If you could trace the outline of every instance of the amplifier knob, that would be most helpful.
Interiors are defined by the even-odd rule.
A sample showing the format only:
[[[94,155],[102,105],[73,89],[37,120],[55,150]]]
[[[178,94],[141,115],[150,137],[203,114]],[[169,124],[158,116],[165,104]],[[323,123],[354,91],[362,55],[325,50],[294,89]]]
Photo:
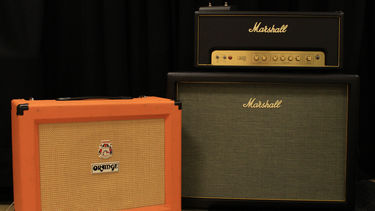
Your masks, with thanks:
[[[293,59],[292,55],[291,57],[290,55],[288,58],[289,61],[292,61]]]
[[[262,56],[262,60],[265,61],[267,60],[267,57],[266,56]]]
[[[283,56],[281,56],[280,59],[281,61],[285,61],[285,57]]]
[[[254,56],[254,60],[257,61],[259,60],[259,56]]]
[[[301,57],[300,56],[296,56],[296,61],[300,61],[301,59]]]
[[[273,56],[273,60],[276,61],[278,60],[278,56]]]
[[[307,61],[311,61],[312,59],[312,57],[311,56],[307,56],[306,59]]]

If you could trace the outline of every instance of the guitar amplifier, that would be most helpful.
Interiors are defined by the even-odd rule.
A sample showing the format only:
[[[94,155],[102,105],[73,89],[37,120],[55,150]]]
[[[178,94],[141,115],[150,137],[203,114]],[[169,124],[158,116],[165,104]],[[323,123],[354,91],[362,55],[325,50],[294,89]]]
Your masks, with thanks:
[[[170,211],[181,210],[180,184],[181,150],[181,112],[179,104],[167,99],[155,97],[145,97],[130,99],[101,99],[79,100],[70,99],[48,100],[12,100],[12,130],[14,194],[15,211],[54,210],[112,210],[145,211],[151,210]]]
[[[289,68],[301,70],[306,69],[313,69],[328,70],[341,69],[343,65],[343,12],[261,12],[200,10],[195,12],[195,66],[199,67],[232,68],[230,67],[255,68]]]
[[[357,75],[329,74],[300,74],[200,72],[194,73],[177,72],[168,74],[168,97],[178,100],[183,104],[182,125],[182,208],[227,208],[231,210],[235,207],[249,206],[295,208],[299,210],[303,208],[324,208],[333,207],[346,209],[353,207],[354,201],[355,148],[358,136],[358,118],[359,80]]]

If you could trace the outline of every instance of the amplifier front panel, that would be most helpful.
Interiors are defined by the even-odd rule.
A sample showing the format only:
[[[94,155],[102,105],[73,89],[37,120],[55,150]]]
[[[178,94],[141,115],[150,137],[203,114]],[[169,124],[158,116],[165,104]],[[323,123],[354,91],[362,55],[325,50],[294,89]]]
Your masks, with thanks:
[[[346,201],[347,141],[348,88],[347,84],[307,84],[227,82],[178,82],[177,87],[177,99],[182,102],[184,111],[182,115],[182,196],[188,198],[221,199],[238,199],[308,201],[328,201],[341,202]]]
[[[122,210],[134,208],[165,204],[165,142],[164,119],[139,119],[135,120],[127,120],[84,122],[58,123],[49,123],[39,124],[40,177],[41,199],[42,210]],[[118,162],[119,167],[117,172],[98,174],[92,174],[91,164],[107,162]],[[112,157],[105,159],[98,157],[99,146],[104,139],[112,144]]]

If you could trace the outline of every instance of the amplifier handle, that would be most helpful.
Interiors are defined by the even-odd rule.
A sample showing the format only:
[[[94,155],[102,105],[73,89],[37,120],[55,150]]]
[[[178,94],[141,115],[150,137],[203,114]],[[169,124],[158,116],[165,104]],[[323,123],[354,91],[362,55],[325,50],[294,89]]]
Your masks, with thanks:
[[[66,101],[81,100],[98,99],[133,99],[132,97],[128,96],[114,96],[116,97],[110,96],[83,96],[81,97],[68,97],[56,98],[56,101]]]

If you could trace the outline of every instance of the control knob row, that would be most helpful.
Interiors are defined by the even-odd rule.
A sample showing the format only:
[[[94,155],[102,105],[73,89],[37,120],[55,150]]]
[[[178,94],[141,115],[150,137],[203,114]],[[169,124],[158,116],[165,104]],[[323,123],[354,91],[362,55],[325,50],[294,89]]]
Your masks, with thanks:
[[[287,57],[283,56],[277,57],[279,56],[274,56],[273,55],[272,60],[276,61],[280,58],[281,61],[285,61],[287,58],[289,61],[293,61],[294,57],[293,56],[289,56]],[[267,57],[265,56],[261,56],[261,57],[257,55],[255,55],[254,58],[255,61],[259,61],[261,59],[262,61],[266,61],[267,59]],[[301,57],[300,56],[296,56],[295,59],[297,61],[301,61]],[[307,61],[311,61],[312,59],[312,57],[311,56],[307,56],[306,59]]]

